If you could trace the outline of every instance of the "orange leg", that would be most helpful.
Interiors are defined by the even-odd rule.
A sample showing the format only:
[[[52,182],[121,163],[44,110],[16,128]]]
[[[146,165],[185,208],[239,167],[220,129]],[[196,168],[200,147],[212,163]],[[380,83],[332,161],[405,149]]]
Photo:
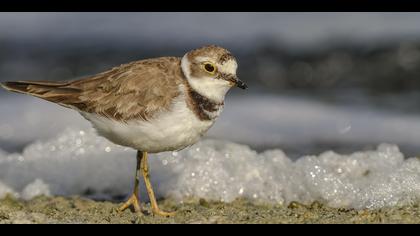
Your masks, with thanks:
[[[139,195],[139,184],[141,173],[140,175],[140,170],[142,157],[137,154],[137,159],[136,172],[134,189],[132,194],[128,200],[119,208],[120,213],[121,212],[133,205],[135,212],[141,212],[141,209]]]
[[[140,166],[140,168],[142,172],[146,187],[149,197],[151,205],[152,211],[155,215],[166,216],[172,216],[176,213],[172,212],[166,212],[159,209],[154,193],[150,180],[150,177],[148,163],[148,157],[147,152],[142,152],[138,151],[138,156],[142,155]]]

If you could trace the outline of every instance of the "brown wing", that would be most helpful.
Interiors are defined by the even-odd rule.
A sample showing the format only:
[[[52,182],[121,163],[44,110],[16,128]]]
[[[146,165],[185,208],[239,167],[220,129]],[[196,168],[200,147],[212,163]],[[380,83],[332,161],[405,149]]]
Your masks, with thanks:
[[[68,107],[91,113],[95,113],[115,120],[124,121],[141,118],[146,120],[151,118],[155,113],[161,110],[169,109],[173,98],[180,94],[178,87],[184,78],[180,68],[180,59],[172,57],[164,57],[160,58],[138,61],[116,67],[108,71],[86,78],[78,80],[58,82],[34,81],[29,81],[7,82],[2,85],[7,89],[13,91],[32,95]]]

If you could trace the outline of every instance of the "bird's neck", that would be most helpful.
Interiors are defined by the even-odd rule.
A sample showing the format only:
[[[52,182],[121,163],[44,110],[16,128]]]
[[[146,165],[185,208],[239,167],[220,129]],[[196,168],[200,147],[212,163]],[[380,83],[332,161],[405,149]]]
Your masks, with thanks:
[[[188,105],[189,108],[193,111],[197,118],[203,121],[214,121],[220,114],[224,106],[224,101],[218,102],[217,102],[202,95],[195,90],[189,85],[187,84],[185,88],[186,101]]]

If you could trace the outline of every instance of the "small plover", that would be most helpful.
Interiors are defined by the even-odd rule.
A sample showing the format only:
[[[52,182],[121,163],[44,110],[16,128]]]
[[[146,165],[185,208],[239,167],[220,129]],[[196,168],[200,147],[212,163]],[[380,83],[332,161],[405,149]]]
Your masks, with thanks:
[[[0,85],[10,91],[31,95],[75,110],[92,123],[98,134],[116,144],[133,148],[137,151],[137,161],[134,190],[131,196],[118,210],[122,211],[133,205],[135,212],[141,212],[138,188],[141,174],[144,179],[150,200],[152,212],[157,215],[168,216],[174,214],[159,210],[149,178],[148,159],[147,153],[181,150],[197,142],[214,123],[224,107],[225,95],[231,87],[236,86],[245,90],[248,86],[236,76],[237,62],[234,56],[227,50],[218,46],[210,45],[187,52],[183,57],[161,57],[136,61],[118,66],[102,73],[77,80],[61,81],[27,81],[5,82]]]

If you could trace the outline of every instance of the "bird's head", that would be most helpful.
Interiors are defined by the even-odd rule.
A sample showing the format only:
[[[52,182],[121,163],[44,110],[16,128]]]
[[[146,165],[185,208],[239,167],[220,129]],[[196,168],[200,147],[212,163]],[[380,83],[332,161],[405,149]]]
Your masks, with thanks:
[[[195,91],[208,98],[217,101],[223,101],[225,95],[230,88],[235,86],[243,89],[247,89],[247,85],[239,79],[236,74],[237,66],[237,62],[234,56],[227,50],[219,46],[209,45],[211,46],[206,46],[190,51],[184,55],[181,61],[182,70],[190,85]]]

